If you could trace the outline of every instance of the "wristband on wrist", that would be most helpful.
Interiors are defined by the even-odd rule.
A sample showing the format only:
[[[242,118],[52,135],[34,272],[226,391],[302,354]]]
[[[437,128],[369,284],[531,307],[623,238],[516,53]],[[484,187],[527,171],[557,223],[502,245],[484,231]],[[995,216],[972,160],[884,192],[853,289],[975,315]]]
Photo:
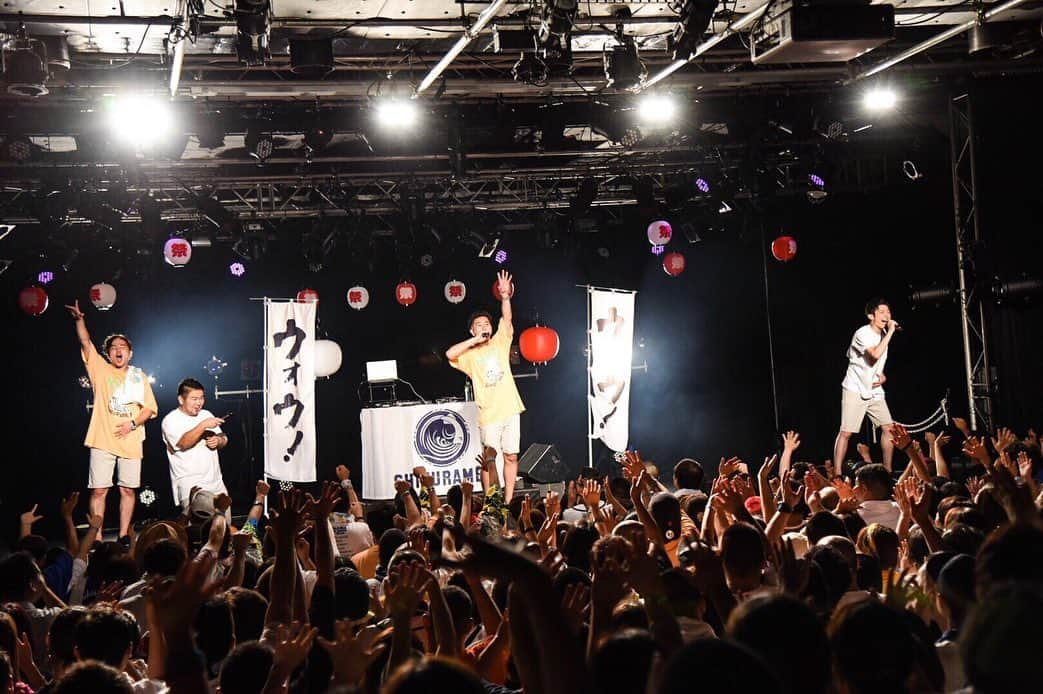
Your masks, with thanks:
[[[782,501],[778,506],[778,511],[782,513],[793,513],[793,508],[788,502]]]

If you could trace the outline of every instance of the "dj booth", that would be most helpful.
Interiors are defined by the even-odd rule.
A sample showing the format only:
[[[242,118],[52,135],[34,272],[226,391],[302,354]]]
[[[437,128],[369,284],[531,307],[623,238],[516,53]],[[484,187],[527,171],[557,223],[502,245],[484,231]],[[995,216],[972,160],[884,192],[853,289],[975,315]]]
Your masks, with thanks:
[[[479,469],[475,461],[481,450],[476,403],[472,401],[450,400],[430,404],[400,403],[377,407],[366,407],[361,410],[362,466],[362,497],[369,499],[392,499],[395,495],[394,481],[405,479],[418,486],[419,481],[412,479],[412,468],[421,465],[434,477],[436,490],[441,496],[453,485],[465,481],[473,482],[476,490],[481,488]]]

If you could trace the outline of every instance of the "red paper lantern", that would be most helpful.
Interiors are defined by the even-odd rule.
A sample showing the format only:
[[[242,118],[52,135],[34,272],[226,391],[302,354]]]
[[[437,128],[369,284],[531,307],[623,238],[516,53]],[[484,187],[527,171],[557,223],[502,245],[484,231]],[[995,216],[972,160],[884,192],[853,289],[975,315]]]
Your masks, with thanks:
[[[492,293],[494,297],[498,302],[502,300],[499,290],[499,281],[494,281],[492,285]],[[515,291],[513,280],[510,284],[509,297],[513,298]]]
[[[46,292],[42,287],[30,286],[21,290],[19,294],[19,306],[27,315],[34,316],[41,316],[46,310],[49,303],[49,298]]]
[[[533,363],[545,363],[557,357],[560,345],[559,337],[555,330],[544,326],[534,326],[523,331],[519,339],[519,348],[524,358]]]
[[[789,262],[796,256],[797,250],[797,244],[795,239],[790,236],[780,236],[773,240],[771,248],[773,256],[778,260],[782,262]]]
[[[397,284],[395,291],[395,297],[397,302],[403,306],[410,306],[416,301],[417,295],[417,287],[412,283],[407,281]]]
[[[319,303],[319,295],[317,291],[313,289],[307,288],[299,291],[296,298],[297,302],[302,303]]]
[[[672,277],[676,277],[682,273],[686,266],[686,260],[682,253],[676,252],[672,252],[664,256],[663,264],[663,268],[666,273]]]

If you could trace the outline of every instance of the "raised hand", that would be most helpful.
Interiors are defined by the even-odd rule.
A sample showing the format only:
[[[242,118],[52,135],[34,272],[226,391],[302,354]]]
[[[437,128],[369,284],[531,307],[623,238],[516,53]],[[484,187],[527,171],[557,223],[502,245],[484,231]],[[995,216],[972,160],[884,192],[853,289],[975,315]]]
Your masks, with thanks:
[[[1011,446],[1017,442],[1017,436],[1008,428],[1002,427],[997,430],[996,435],[992,439],[993,446],[998,453],[1003,453]]]
[[[969,457],[977,460],[983,464],[989,470],[992,466],[992,460],[985,446],[981,437],[968,436],[965,441],[963,447],[963,453]]]
[[[765,458],[758,472],[758,483],[760,494],[763,496],[768,493],[770,489],[770,485],[769,481],[778,459],[778,455],[773,455]]]
[[[276,673],[283,679],[288,678],[306,658],[311,650],[313,642],[318,632],[318,628],[313,628],[296,621],[291,624],[285,639],[277,640],[274,645],[272,671]]]
[[[719,463],[718,475],[725,477],[728,477],[734,473],[739,472],[748,473],[748,468],[744,462],[738,457],[732,457],[726,460],[722,457]]]
[[[473,494],[473,483],[469,481],[465,480],[460,483],[462,496],[470,498]]]
[[[894,490],[894,498],[899,508],[902,515],[908,518],[912,518],[912,512],[911,493],[915,488],[915,480],[911,477],[907,477],[895,485]]]
[[[548,508],[549,514],[537,534],[537,540],[541,547],[554,547],[556,544],[556,532],[557,524],[560,518],[560,511],[555,511],[551,514]]]
[[[545,509],[547,516],[553,515],[560,512],[561,508],[561,502],[560,495],[554,491],[549,491],[544,499]]]
[[[151,627],[160,629],[165,635],[191,639],[191,631],[199,608],[203,602],[220,589],[221,581],[206,583],[217,559],[206,553],[201,558],[185,562],[174,579],[156,578],[149,583],[147,594]]]
[[[284,492],[280,493],[279,503],[276,509],[270,524],[275,541],[279,544],[286,542],[294,543],[297,534],[303,524],[303,513],[306,504],[300,489],[295,488],[288,493]]]
[[[68,498],[63,498],[61,504],[61,514],[63,518],[68,519],[72,518],[76,506],[77,506],[79,498],[79,491],[75,491],[70,494]]]
[[[782,584],[783,591],[790,595],[801,596],[808,583],[810,575],[810,563],[805,559],[797,559],[793,545],[793,541],[788,539],[781,539],[772,548],[772,556]]]
[[[567,584],[561,604],[561,608],[567,624],[574,635],[578,635],[583,625],[585,617],[589,610],[591,599],[591,589],[582,582]]]
[[[96,593],[95,602],[98,604],[105,604],[117,602],[120,598],[122,594],[124,586],[123,582],[118,580],[106,583],[103,583]]]
[[[932,441],[930,438],[928,440],[932,447],[932,451],[936,453],[942,449],[951,441],[951,437],[943,432],[942,434],[935,436]]]
[[[914,489],[912,493],[909,497],[910,509],[913,517],[920,526],[930,522],[930,507],[933,496],[933,487],[923,482],[922,480],[914,479]]]
[[[620,463],[623,468],[624,476],[628,479],[632,480],[639,476],[641,472],[645,470],[644,464],[638,451],[626,451]]]
[[[412,617],[420,601],[421,596],[429,580],[430,575],[419,562],[404,562],[397,565],[389,572],[388,579],[385,583],[386,604],[392,616],[405,617]]]
[[[78,304],[78,300],[75,300],[73,305],[65,305],[64,307],[70,314],[75,320],[82,320],[85,314],[81,311]]]
[[[214,500],[214,507],[217,513],[223,514],[231,505],[232,501],[229,495],[224,493],[215,495]]]
[[[600,508],[601,502],[601,484],[596,480],[584,480],[581,494],[584,504],[588,510]]]
[[[901,450],[905,451],[911,443],[911,438],[905,427],[895,422],[892,426],[892,431],[891,433],[895,446]]]
[[[501,299],[504,300],[509,299],[511,295],[512,277],[507,271],[500,270],[497,275],[497,288]]]
[[[354,635],[351,620],[338,620],[334,626],[335,641],[329,641],[319,635],[318,643],[329,655],[333,663],[336,683],[342,686],[354,686],[359,683],[371,663],[382,654],[386,647],[384,643],[376,643],[388,632],[374,625],[367,626]]]
[[[953,423],[955,427],[963,433],[965,437],[970,436],[971,430],[966,419],[958,417],[953,417]]]
[[[979,476],[977,477],[969,477],[966,481],[965,486],[967,487],[971,500],[975,500],[978,494],[984,489],[986,482],[984,477]]]
[[[783,436],[783,441],[784,451],[792,453],[798,449],[800,445],[800,440],[799,433],[791,430],[786,432]]]
[[[322,524],[329,516],[342,499],[339,485],[331,481],[326,481],[323,485],[319,499],[315,499],[311,494],[307,495],[306,511],[308,511],[315,523]]]
[[[257,497],[267,497],[270,491],[270,486],[268,482],[262,479],[256,483],[255,488],[255,493]]]
[[[394,484],[396,495],[399,495],[407,492],[413,487],[408,481],[402,480],[396,480]]]
[[[25,512],[20,515],[20,522],[23,527],[31,527],[36,522],[42,519],[43,515],[37,515],[38,504],[34,504],[30,510]]]

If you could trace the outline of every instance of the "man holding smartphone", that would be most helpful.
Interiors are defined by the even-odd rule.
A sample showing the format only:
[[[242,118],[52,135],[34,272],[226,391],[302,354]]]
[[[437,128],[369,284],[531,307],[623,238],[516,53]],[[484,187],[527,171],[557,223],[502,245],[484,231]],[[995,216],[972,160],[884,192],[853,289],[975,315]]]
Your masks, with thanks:
[[[220,428],[230,414],[220,419],[204,408],[205,398],[203,385],[195,379],[186,378],[178,385],[178,399],[179,407],[165,416],[162,422],[162,433],[170,465],[170,473],[174,500],[184,511],[188,508],[193,487],[214,495],[227,493],[222,476],[217,452],[228,444],[228,438]]]

